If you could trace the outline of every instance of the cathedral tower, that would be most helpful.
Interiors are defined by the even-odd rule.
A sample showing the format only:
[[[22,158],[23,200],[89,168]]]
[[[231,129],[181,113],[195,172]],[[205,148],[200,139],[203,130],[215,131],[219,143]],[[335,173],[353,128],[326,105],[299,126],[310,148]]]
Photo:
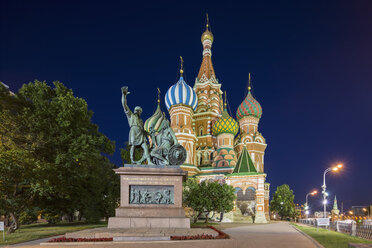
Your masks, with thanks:
[[[211,58],[212,54],[211,50],[214,39],[213,35],[210,29],[209,21],[207,16],[206,30],[202,35],[201,40],[203,47],[203,60],[197,77],[195,81],[194,89],[197,95],[198,101],[198,105],[194,115],[195,121],[195,131],[197,138],[196,148],[198,157],[197,166],[202,165],[211,165],[213,160],[213,153],[217,146],[217,141],[215,137],[212,137],[212,127],[215,121],[221,116],[222,110],[222,96],[221,85],[216,78]]]
[[[264,153],[267,146],[265,139],[262,135],[258,130],[258,126],[260,119],[262,115],[262,108],[258,101],[252,96],[251,91],[251,78],[249,73],[249,82],[248,93],[246,97],[243,102],[239,106],[237,112],[237,118],[239,122],[240,129],[240,133],[235,141],[235,147],[238,153],[240,154],[244,146],[248,149],[251,158],[256,168],[257,172],[264,172]]]
[[[196,164],[196,154],[195,149],[196,137],[193,128],[193,120],[194,110],[197,108],[198,102],[197,96],[192,88],[184,81],[183,76],[183,60],[181,56],[181,61],[180,78],[178,82],[170,87],[167,92],[165,98],[165,103],[170,115],[171,123],[171,127],[175,133],[178,141],[187,151],[187,157],[185,163],[192,165]]]

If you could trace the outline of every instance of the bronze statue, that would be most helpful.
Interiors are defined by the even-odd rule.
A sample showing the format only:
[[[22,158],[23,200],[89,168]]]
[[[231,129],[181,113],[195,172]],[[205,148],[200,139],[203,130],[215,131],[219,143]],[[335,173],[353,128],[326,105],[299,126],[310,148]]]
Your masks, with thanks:
[[[122,103],[130,128],[129,136],[130,156],[132,163],[136,164],[140,164],[147,160],[148,165],[156,165],[160,166],[171,165],[182,165],[186,159],[187,153],[184,147],[178,143],[177,139],[173,130],[170,126],[169,121],[165,118],[161,123],[161,127],[157,133],[154,129],[154,127],[150,127],[149,133],[145,132],[143,122],[141,118],[142,108],[138,106],[135,107],[134,112],[131,112],[127,104],[127,95],[130,94],[127,86],[121,88],[122,92]],[[134,160],[134,155],[136,147],[141,147],[143,150],[143,154],[141,159],[137,161]],[[149,151],[149,147],[147,143],[147,135],[151,135],[152,145],[151,153]]]
[[[130,158],[132,162],[136,164],[140,164],[147,159],[148,164],[151,165],[153,164],[150,157],[145,133],[141,116],[142,112],[142,108],[138,106],[135,107],[134,112],[130,110],[127,104],[127,96],[131,92],[128,92],[128,87],[122,87],[122,103],[124,111],[127,117],[130,128],[129,137],[129,141],[128,143],[130,147]],[[143,148],[143,155],[141,159],[137,161],[134,160],[134,156],[135,148],[139,146]]]
[[[169,121],[165,118],[162,122],[161,126],[161,130],[155,137],[155,133],[152,129],[151,132],[151,138],[153,141],[154,146],[150,154],[152,158],[154,158],[156,164],[161,165],[169,165],[169,161],[168,156],[170,148],[174,145],[178,144],[177,138],[176,137],[172,129],[169,125]]]

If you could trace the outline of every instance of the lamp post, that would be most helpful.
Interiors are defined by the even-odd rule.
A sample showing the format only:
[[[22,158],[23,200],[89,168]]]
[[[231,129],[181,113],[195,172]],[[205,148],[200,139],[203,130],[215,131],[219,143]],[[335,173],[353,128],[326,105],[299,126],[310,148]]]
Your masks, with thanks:
[[[366,208],[361,209],[365,212],[367,212],[368,220],[370,218],[370,214],[368,210],[366,209],[368,208]]]
[[[314,191],[307,194],[306,197],[305,210],[306,218],[308,218],[309,211],[308,198],[309,195],[313,195],[317,194],[317,192],[315,189]]]
[[[326,169],[323,174],[323,185],[321,186],[323,190],[322,192],[323,196],[323,198],[324,212],[323,217],[326,218],[326,212],[327,198],[328,194],[326,192],[326,185],[325,178],[327,173],[331,171],[337,171],[343,167],[342,163],[341,165],[340,163],[339,165],[332,167]]]

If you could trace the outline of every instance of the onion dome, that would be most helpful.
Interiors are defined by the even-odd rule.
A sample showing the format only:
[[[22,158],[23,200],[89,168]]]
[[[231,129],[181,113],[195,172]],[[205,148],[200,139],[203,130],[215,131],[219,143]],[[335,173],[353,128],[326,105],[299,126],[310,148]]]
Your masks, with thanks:
[[[227,112],[226,108],[225,106],[224,112],[223,112],[221,117],[216,121],[212,128],[213,135],[216,136],[223,133],[230,133],[234,135],[234,136],[238,133],[239,129],[238,122],[230,116]]]
[[[150,132],[150,129],[155,130],[153,131],[158,132],[160,131],[162,126],[161,125],[163,120],[166,119],[165,113],[162,112],[160,108],[160,100],[158,100],[158,105],[156,110],[152,116],[145,121],[144,128],[145,131]]]
[[[193,109],[195,110],[198,102],[196,93],[195,92],[192,87],[191,87],[184,81],[183,76],[183,61],[181,56],[181,68],[180,72],[181,74],[180,78],[177,83],[171,86],[168,90],[165,96],[165,103],[168,110],[170,109],[170,107],[174,105],[181,104],[189,106]]]
[[[249,75],[249,85],[248,89],[249,91],[246,97],[243,102],[239,105],[236,116],[237,116],[238,121],[244,117],[249,116],[253,116],[259,118],[261,118],[262,114],[262,108],[258,101],[253,97],[251,93],[250,78],[250,73]]]
[[[213,35],[209,30],[208,28],[202,35],[201,37],[201,41],[203,44],[204,40],[208,40],[207,39],[211,41],[212,43],[214,38]]]
[[[209,22],[208,13],[206,16],[207,20],[206,29],[204,33],[202,34],[201,39],[202,44],[204,41],[205,40],[210,40],[213,44],[213,40],[214,38],[212,33],[209,29]]]

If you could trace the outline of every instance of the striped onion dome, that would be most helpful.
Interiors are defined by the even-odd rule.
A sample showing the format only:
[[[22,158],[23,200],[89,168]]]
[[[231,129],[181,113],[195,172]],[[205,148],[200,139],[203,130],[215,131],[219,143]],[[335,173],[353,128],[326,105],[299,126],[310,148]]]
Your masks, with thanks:
[[[261,118],[262,114],[262,108],[258,101],[253,97],[250,91],[249,91],[246,97],[243,102],[242,102],[238,108],[237,113],[236,115],[238,120],[239,120],[246,116],[253,116],[259,118]]]
[[[165,103],[168,110],[169,110],[171,106],[179,104],[181,104],[189,106],[195,110],[197,106],[198,101],[197,100],[197,96],[195,92],[184,80],[182,76],[181,76],[178,82],[170,87],[167,92],[165,96]]]
[[[145,121],[144,127],[145,131],[150,132],[150,130],[151,126],[153,130],[157,132],[161,131],[161,125],[163,120],[166,119],[165,113],[162,112],[160,108],[160,104],[158,101],[158,105],[156,110],[152,116]]]
[[[230,116],[227,112],[226,107],[223,112],[221,118],[218,119],[214,124],[212,128],[213,135],[216,136],[223,133],[230,133],[234,135],[234,136],[238,133],[239,129],[238,122]]]

